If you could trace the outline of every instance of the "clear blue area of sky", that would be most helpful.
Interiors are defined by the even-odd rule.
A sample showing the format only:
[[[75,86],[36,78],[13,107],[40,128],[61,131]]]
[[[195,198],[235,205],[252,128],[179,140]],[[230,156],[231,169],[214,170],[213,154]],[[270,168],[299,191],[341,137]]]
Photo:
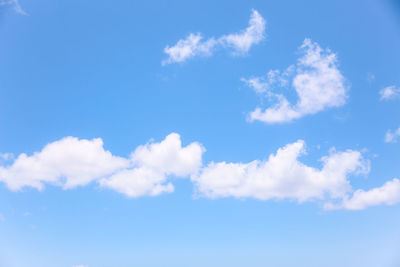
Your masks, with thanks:
[[[400,5],[393,1],[253,1],[80,1],[21,0],[20,4],[29,16],[20,15],[9,8],[0,9],[0,152],[17,154],[38,152],[44,145],[66,136],[85,138],[102,137],[105,148],[117,155],[126,156],[137,146],[151,140],[160,141],[171,132],[179,132],[185,145],[196,140],[205,146],[204,162],[217,161],[247,162],[256,159],[263,159],[284,145],[302,138],[307,144],[308,153],[300,160],[315,167],[321,167],[320,157],[327,154],[330,148],[363,150],[371,163],[371,171],[367,177],[355,177],[350,180],[354,188],[370,189],[400,175],[399,144],[387,144],[383,142],[386,131],[400,126],[400,101],[380,102],[378,90],[390,85],[400,86]],[[5,217],[0,223],[0,267],[69,267],[80,264],[91,267],[166,266],[180,267],[215,266],[327,266],[395,267],[400,265],[400,205],[372,207],[362,211],[324,211],[315,203],[300,204],[289,201],[270,201],[193,198],[193,186],[188,179],[175,180],[175,193],[154,197],[131,199],[112,191],[100,189],[95,185],[69,190],[48,186],[41,192],[34,189],[25,189],[21,192],[10,192],[4,184],[0,184],[0,212]],[[270,125],[259,122],[247,123],[246,114],[260,104],[260,98],[241,82],[239,78],[264,75],[269,69],[283,69],[297,61],[299,48],[306,36],[338,54],[340,69],[350,85],[349,98],[346,105],[321,112],[286,124]],[[166,56],[163,52],[165,45],[172,45],[192,32],[201,32],[206,38],[234,32],[247,27],[251,9],[256,9],[267,21],[267,38],[261,44],[253,46],[247,56],[231,56],[223,50],[208,58],[198,57],[181,64],[161,65]]]

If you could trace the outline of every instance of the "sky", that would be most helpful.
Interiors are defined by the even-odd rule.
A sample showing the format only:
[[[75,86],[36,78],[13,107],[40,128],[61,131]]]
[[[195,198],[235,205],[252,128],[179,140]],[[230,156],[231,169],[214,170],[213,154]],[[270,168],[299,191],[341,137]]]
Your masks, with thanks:
[[[0,0],[0,267],[112,267],[147,266],[151,267],[256,266],[338,266],[395,267],[400,265],[400,2],[394,0],[308,1],[98,1]]]

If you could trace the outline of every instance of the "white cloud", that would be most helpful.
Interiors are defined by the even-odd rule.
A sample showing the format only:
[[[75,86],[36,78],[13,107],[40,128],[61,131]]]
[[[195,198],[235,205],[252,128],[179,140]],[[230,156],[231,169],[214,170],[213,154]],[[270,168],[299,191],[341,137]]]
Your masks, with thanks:
[[[185,147],[182,147],[179,134],[170,134],[165,140],[159,143],[151,143],[137,148],[131,156],[134,167],[117,173],[109,178],[103,179],[100,182],[101,185],[113,189],[130,197],[138,197],[144,195],[149,195],[154,196],[159,194],[172,192],[174,188],[170,182],[166,183],[169,175],[173,175],[176,177],[185,177],[197,172],[202,164],[202,153],[206,150],[198,143],[194,142]]]
[[[162,62],[163,65],[178,62],[182,62],[186,60],[195,56],[210,56],[217,43],[217,41],[212,38],[205,41],[202,41],[203,38],[200,33],[195,34],[191,33],[186,39],[179,40],[177,44],[171,47],[168,46],[164,48],[164,52],[170,57]]]
[[[388,143],[396,143],[398,138],[400,137],[400,126],[398,129],[394,131],[388,130],[386,133],[385,138],[385,142]]]
[[[139,146],[129,158],[124,158],[112,155],[109,151],[104,150],[102,140],[98,138],[89,140],[67,137],[47,145],[41,151],[29,156],[25,154],[19,155],[10,166],[0,166],[0,181],[4,182],[12,190],[19,190],[24,187],[33,187],[42,191],[45,183],[56,185],[68,189],[85,185],[93,181],[97,181],[103,186],[108,187],[130,196],[153,195],[173,191],[173,186],[169,183],[165,184],[168,175],[174,175],[180,177],[189,175],[196,171],[201,165],[201,158],[204,150],[200,144],[193,143],[185,147],[181,146],[180,135],[173,133],[166,137],[164,141],[143,146]]]
[[[349,150],[341,152],[331,149],[329,154],[321,158],[322,168],[309,166],[299,161],[299,157],[305,153],[305,143],[301,140],[284,146],[265,160],[256,160],[246,163],[213,162],[203,166],[202,155],[206,149],[195,141],[183,147],[179,134],[172,133],[160,142],[151,142],[138,147],[126,158],[113,155],[103,148],[103,141],[98,138],[90,140],[67,137],[47,145],[42,150],[31,155],[21,154],[8,165],[0,165],[0,181],[4,182],[11,190],[19,190],[25,187],[31,187],[42,190],[47,183],[67,189],[86,185],[91,182],[96,182],[101,187],[111,189],[130,197],[152,196],[174,192],[174,187],[171,178],[190,178],[198,195],[210,198],[232,197],[241,198],[254,198],[262,200],[278,199],[288,199],[300,202],[315,201],[325,203],[324,209],[362,209],[368,206],[385,204],[390,205],[399,202],[400,183],[398,179],[387,182],[384,186],[367,191],[361,190],[353,191],[348,177],[369,172],[369,161],[364,159],[359,151]],[[30,212],[25,212],[23,216],[29,216]]]
[[[279,149],[276,154],[269,156],[268,160],[261,161],[257,160],[247,163],[228,163],[224,162],[212,163],[202,169],[200,173],[192,176],[192,180],[195,184],[197,190],[200,195],[211,198],[229,197],[246,198],[254,198],[262,200],[275,199],[293,199],[299,202],[310,201],[318,199],[322,200],[328,198],[341,198],[351,191],[351,187],[347,178],[352,174],[367,173],[369,170],[369,162],[362,159],[361,153],[357,151],[349,150],[342,152],[331,151],[330,155],[322,158],[323,167],[319,169],[308,166],[298,161],[298,157],[305,153],[305,146],[304,141],[300,140],[296,142]]]
[[[274,86],[283,87],[288,86],[288,77],[292,74],[294,70],[294,66],[291,66],[281,73],[279,70],[270,70],[265,76],[261,77],[253,77],[248,79],[244,78],[240,78],[242,82],[246,83],[246,85],[252,88],[256,93],[261,94],[267,94],[267,96],[272,97],[277,96],[271,92]]]
[[[67,137],[46,145],[40,152],[36,152],[32,155],[20,154],[10,166],[0,166],[0,181],[4,181],[11,190],[18,190],[26,186],[33,187],[40,190],[44,188],[44,183],[48,183],[64,187],[66,189],[88,184],[92,181],[111,174],[116,171],[129,165],[129,160],[112,155],[109,151],[104,150],[102,140],[98,138],[90,140],[80,139],[72,137]]]
[[[202,163],[202,154],[205,150],[198,142],[194,142],[185,147],[182,146],[179,134],[173,133],[164,138],[166,139],[159,143],[151,143],[138,147],[131,156],[132,160],[139,166],[145,166],[149,168],[168,175],[173,174],[177,176],[186,176],[192,173],[201,167]]]
[[[268,96],[276,100],[276,104],[266,109],[257,108],[250,113],[249,120],[252,121],[256,120],[268,123],[282,123],[294,120],[310,114],[314,114],[328,108],[341,106],[346,103],[347,95],[347,88],[345,84],[345,79],[337,67],[337,55],[328,49],[323,49],[315,42],[313,42],[309,39],[305,39],[300,49],[304,54],[298,61],[296,66],[291,66],[281,74],[278,70],[268,72],[267,77],[262,77],[247,79],[241,79],[244,81],[258,93],[263,92]],[[283,94],[273,92],[276,87],[284,87],[291,84],[298,97],[297,103],[293,105],[288,100]],[[290,84],[288,79],[291,78]]]
[[[395,86],[389,86],[384,88],[379,91],[380,96],[380,100],[389,100],[394,99],[400,97],[400,88]]]
[[[22,8],[20,4],[19,5],[19,0],[0,0],[0,7],[3,6],[9,6],[13,7],[14,11],[19,14],[24,15],[28,15]]]
[[[4,221],[5,219],[5,218],[1,212],[0,214],[0,222]]]
[[[370,206],[385,205],[392,205],[400,202],[400,180],[396,178],[394,180],[388,181],[380,187],[374,188],[370,190],[366,191],[360,189],[355,191],[351,198],[345,197],[341,204],[337,205],[329,203],[325,205],[325,209],[331,210],[334,209],[360,210],[362,210]]]
[[[170,193],[174,191],[174,187],[171,182],[166,183],[167,178],[165,174],[143,167],[137,168],[123,170],[117,173],[109,178],[104,179],[100,181],[100,185],[112,189],[125,195],[131,197],[137,197],[149,195],[150,196],[154,196],[159,195],[163,193]]]
[[[234,48],[235,52],[243,54],[243,53],[247,53],[252,46],[259,43],[265,38],[265,34],[266,22],[262,16],[256,10],[252,10],[252,13],[249,21],[249,25],[246,29],[239,33],[226,35],[219,38],[220,43],[226,46]]]
[[[241,82],[242,81],[248,85],[248,86],[253,88],[255,92],[259,94],[266,93],[269,88],[269,84],[265,82],[263,82],[261,77],[252,77],[254,78],[244,79],[246,78],[241,78]]]
[[[249,21],[249,25],[246,29],[239,33],[235,34],[224,35],[219,38],[210,38],[205,41],[200,33],[190,33],[186,39],[181,39],[173,46],[166,46],[164,49],[164,53],[168,55],[168,58],[162,61],[163,65],[174,63],[183,62],[196,56],[211,56],[215,49],[219,47],[229,47],[234,49],[235,54],[246,54],[252,46],[262,41],[265,37],[265,27],[266,23],[262,16],[255,10],[253,10]]]

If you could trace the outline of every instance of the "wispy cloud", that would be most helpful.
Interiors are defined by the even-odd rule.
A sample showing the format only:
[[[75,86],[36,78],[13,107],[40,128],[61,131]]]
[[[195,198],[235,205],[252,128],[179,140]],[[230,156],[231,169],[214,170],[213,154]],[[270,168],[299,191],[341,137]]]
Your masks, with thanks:
[[[298,59],[297,64],[289,66],[285,71],[273,70],[269,71],[266,76],[258,77],[253,77],[249,79],[242,78],[243,81],[257,92],[266,94],[270,100],[276,102],[274,105],[266,109],[256,108],[249,116],[249,121],[261,121],[267,123],[285,123],[301,117],[319,112],[329,108],[343,106],[346,102],[348,89],[345,83],[345,79],[338,68],[337,63],[337,55],[330,50],[321,48],[317,43],[305,38],[300,50],[304,55]],[[277,88],[288,86],[291,85],[297,94],[298,100],[296,104],[291,104],[284,94],[275,92]]]
[[[169,47],[170,46],[165,47],[164,51],[169,57],[162,62],[163,65],[173,63],[182,62],[195,56],[210,56],[218,43],[215,39],[211,38],[205,41],[202,41],[203,37],[200,33],[195,34],[191,33],[186,39],[179,40],[175,46]]]
[[[366,79],[369,84],[371,84],[375,79],[375,75],[373,73],[369,72],[368,72],[366,76]]]
[[[241,81],[245,83],[245,84],[253,89],[256,93],[261,94],[266,94],[269,98],[274,97],[277,95],[272,91],[274,87],[286,87],[289,83],[288,79],[294,72],[294,65],[288,67],[285,71],[281,72],[278,70],[270,70],[265,76],[257,77],[245,78],[241,78]]]
[[[388,130],[385,135],[385,142],[388,143],[395,143],[397,142],[399,137],[400,137],[400,126],[398,129],[394,131]]]
[[[379,91],[380,96],[380,100],[391,100],[400,97],[400,88],[393,85],[384,88]]]
[[[23,15],[28,15],[22,8],[19,2],[19,0],[0,0],[0,7],[12,7],[16,13]]]
[[[166,46],[164,49],[164,53],[168,55],[168,58],[162,61],[163,65],[174,63],[183,62],[196,56],[211,56],[217,48],[232,48],[234,54],[246,54],[254,44],[257,44],[265,38],[265,29],[266,23],[263,17],[255,10],[253,10],[249,21],[249,26],[244,30],[238,33],[224,35],[218,38],[211,37],[211,38],[204,40],[201,33],[191,33],[184,39],[179,40],[174,46]]]
[[[7,161],[12,159],[13,158],[13,154],[11,153],[0,153],[0,161]]]
[[[225,35],[219,38],[219,42],[224,46],[233,48],[235,53],[243,54],[248,52],[253,45],[258,43],[262,41],[265,37],[265,32],[266,22],[264,18],[255,10],[253,10],[249,22],[249,26],[244,30],[238,33],[231,34]]]

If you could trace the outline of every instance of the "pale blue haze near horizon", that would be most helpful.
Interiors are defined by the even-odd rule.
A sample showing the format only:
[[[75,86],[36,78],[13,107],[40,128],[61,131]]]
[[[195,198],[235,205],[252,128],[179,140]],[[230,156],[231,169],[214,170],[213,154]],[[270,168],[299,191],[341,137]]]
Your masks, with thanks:
[[[105,149],[117,156],[128,157],[138,146],[151,142],[160,142],[171,133],[179,133],[184,147],[196,141],[205,148],[202,158],[203,166],[213,162],[247,162],[266,159],[285,145],[304,139],[307,152],[298,159],[308,166],[320,169],[323,164],[320,159],[334,151],[358,150],[370,165],[367,173],[347,177],[354,189],[370,190],[400,176],[400,142],[385,142],[385,134],[400,127],[400,99],[381,100],[380,91],[389,86],[400,87],[400,2],[395,0],[306,1],[76,1],[21,0],[17,1],[0,1],[0,153],[33,155],[48,144],[69,136],[85,139],[102,138]],[[341,266],[400,267],[400,203],[375,205],[359,210],[325,210],[321,201],[299,201],[290,198],[262,200],[249,197],[208,197],[197,194],[195,186],[188,178],[170,178],[175,191],[154,196],[130,197],[95,183],[68,189],[46,182],[42,191],[28,186],[12,191],[0,176],[0,267],[69,267],[160,266],[164,267],[237,266],[305,266]],[[301,56],[299,49],[306,37],[335,53],[348,90],[345,103],[283,123],[249,122],[249,113],[257,107],[268,107],[268,100],[255,92],[240,79],[263,76],[270,70],[284,70]],[[236,54],[221,45],[212,54],[195,56],[183,62],[161,64],[167,57],[164,48],[172,46],[192,33],[201,33],[205,39],[239,32],[247,27],[253,9],[266,20],[265,38],[252,46],[247,53]],[[286,88],[288,99],[294,103],[296,95]],[[16,2],[26,14],[15,8]]]

